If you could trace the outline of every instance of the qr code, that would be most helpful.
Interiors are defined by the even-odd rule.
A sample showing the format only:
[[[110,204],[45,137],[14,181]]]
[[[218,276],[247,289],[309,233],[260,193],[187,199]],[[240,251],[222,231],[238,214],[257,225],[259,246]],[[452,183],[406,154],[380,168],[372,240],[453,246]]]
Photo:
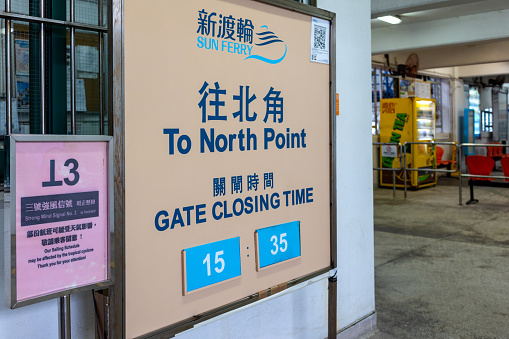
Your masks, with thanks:
[[[318,26],[314,26],[314,48],[324,50],[326,49],[326,28],[324,27]]]

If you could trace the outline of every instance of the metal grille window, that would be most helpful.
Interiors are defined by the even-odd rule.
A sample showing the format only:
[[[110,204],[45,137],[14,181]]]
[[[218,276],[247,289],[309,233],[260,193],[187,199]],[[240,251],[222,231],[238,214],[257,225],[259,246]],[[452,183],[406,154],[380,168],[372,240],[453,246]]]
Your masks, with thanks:
[[[379,134],[380,108],[380,99],[395,98],[399,97],[399,93],[397,93],[398,86],[395,83],[399,78],[393,75],[384,67],[376,66],[372,66],[372,134]],[[431,98],[436,99],[437,111],[437,128],[442,130],[443,122],[442,87],[442,78],[430,78],[429,80],[431,84]]]
[[[99,0],[4,0],[0,14],[0,46],[2,46],[0,68],[0,135],[8,135],[12,133],[33,134],[103,134],[107,129],[107,106],[105,102],[105,88],[107,69],[105,54],[106,17],[107,1]]]
[[[107,0],[3,0],[0,5],[0,178],[9,184],[8,174],[4,175],[8,164],[2,160],[8,161],[6,137],[12,134],[107,134],[108,116],[106,98],[107,69],[106,47]]]
[[[442,130],[443,126],[443,114],[442,91],[442,79],[440,78],[431,78],[430,76],[429,81],[431,84],[431,98],[436,100],[436,127],[438,130]]]
[[[374,135],[379,133],[380,111],[380,99],[392,98],[397,97],[395,94],[395,90],[394,81],[395,77],[391,75],[387,69],[383,68],[373,67],[372,70],[372,134]]]
[[[492,108],[488,108],[481,113],[481,131],[484,132],[493,132],[493,113]]]

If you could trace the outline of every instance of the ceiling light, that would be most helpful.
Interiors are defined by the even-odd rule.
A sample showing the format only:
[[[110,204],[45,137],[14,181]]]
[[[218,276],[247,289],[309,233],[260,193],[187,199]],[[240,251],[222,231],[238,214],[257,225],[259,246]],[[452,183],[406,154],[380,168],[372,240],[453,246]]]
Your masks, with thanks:
[[[391,15],[387,16],[379,17],[376,19],[392,24],[397,24],[401,23],[402,20],[399,17],[395,16],[390,16]]]

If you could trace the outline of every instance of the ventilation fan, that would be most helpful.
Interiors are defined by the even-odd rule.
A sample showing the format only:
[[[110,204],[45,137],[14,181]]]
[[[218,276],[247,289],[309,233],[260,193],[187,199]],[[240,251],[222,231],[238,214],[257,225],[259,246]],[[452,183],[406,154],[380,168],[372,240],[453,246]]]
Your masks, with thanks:
[[[419,58],[417,54],[413,53],[408,56],[405,66],[405,73],[410,76],[412,77],[416,77],[419,69]]]
[[[505,82],[505,75],[500,75],[495,78],[497,79],[489,79],[489,85],[493,86],[494,87],[502,87]]]
[[[385,53],[385,57],[387,64],[387,66],[392,75],[402,76],[404,79],[406,76],[417,77],[417,73],[419,69],[419,56],[415,53],[411,53],[408,57],[405,64],[398,64],[396,70],[391,69],[389,61],[389,55]]]

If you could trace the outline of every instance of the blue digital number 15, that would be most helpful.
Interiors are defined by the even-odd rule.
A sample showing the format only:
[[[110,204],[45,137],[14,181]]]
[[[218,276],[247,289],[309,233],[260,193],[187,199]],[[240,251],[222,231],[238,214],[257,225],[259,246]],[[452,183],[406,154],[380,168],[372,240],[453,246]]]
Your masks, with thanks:
[[[240,238],[236,237],[182,250],[183,268],[183,295],[195,291],[205,287],[237,277],[241,276],[240,243]]]

